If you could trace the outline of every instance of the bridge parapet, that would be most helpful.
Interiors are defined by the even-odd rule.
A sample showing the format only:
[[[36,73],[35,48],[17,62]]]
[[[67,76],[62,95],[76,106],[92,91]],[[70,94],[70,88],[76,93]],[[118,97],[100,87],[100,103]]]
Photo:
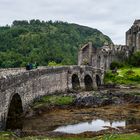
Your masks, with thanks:
[[[25,72],[27,70],[24,68],[9,68],[5,69],[0,69],[0,78],[3,77],[10,75],[16,75],[20,73]]]
[[[37,69],[29,70],[31,71],[26,71],[26,70],[22,68],[23,69],[7,69],[9,70],[4,69],[0,71],[0,72],[4,72],[4,74],[6,70],[6,75],[4,75],[0,77],[0,91],[6,90],[8,88],[13,86],[18,85],[34,78],[39,77],[43,75],[57,73],[62,73],[64,71],[69,73],[76,72],[74,71],[82,73],[82,72],[89,71],[93,71],[91,72],[96,73],[100,75],[103,75],[104,71],[100,69],[94,68],[90,66],[78,66],[72,65],[74,66],[67,66],[51,67],[45,67]],[[8,70],[11,73],[9,74],[8,75]],[[13,73],[15,74],[10,74]]]
[[[61,73],[63,71],[67,71],[68,69],[68,67],[45,67],[47,68],[35,69],[28,71],[24,69],[10,69],[6,70],[6,69],[1,70],[1,71],[4,75],[3,74],[0,78],[0,90],[4,90],[10,86],[10,87],[16,85],[18,85],[22,83],[32,79],[38,77],[42,75],[54,73]]]

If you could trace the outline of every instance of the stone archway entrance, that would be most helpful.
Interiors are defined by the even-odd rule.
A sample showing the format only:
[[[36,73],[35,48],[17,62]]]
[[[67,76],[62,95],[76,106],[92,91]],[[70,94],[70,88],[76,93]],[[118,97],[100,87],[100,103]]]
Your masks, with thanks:
[[[91,77],[92,76],[86,75],[84,79],[85,87],[85,88],[87,91],[92,90],[93,90],[93,81]]]
[[[15,94],[12,98],[9,108],[7,118],[6,125],[6,129],[10,129],[13,130],[18,129],[22,129],[22,117],[21,117],[23,112],[22,103],[21,99],[19,95],[20,94]]]
[[[72,89],[77,90],[80,88],[80,83],[79,78],[77,74],[73,74],[72,77]]]

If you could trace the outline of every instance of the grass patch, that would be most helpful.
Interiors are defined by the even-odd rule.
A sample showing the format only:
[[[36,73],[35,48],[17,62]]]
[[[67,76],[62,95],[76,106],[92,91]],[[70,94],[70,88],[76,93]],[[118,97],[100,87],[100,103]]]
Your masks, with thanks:
[[[0,140],[15,140],[16,137],[14,133],[12,132],[0,132]]]
[[[54,138],[40,137],[26,137],[28,138],[23,139],[25,138],[21,139],[19,140],[100,140],[96,138]]]
[[[17,137],[11,132],[0,132],[0,140],[67,140],[65,139],[70,140],[140,140],[140,134],[116,134],[106,135],[90,138],[81,138],[77,137],[71,138],[62,138],[64,137],[60,138],[50,138],[42,136],[34,137],[27,137],[21,138]]]
[[[113,135],[115,136],[111,135],[107,135],[101,138],[101,140],[140,140],[140,134],[123,134],[121,135]]]
[[[13,137],[9,137],[5,136],[0,133],[0,140],[140,140],[140,134],[116,134],[106,135],[90,138],[80,138],[74,137],[76,138],[62,138],[64,137],[60,138],[50,138],[41,136],[39,137],[27,137],[23,138]]]
[[[46,105],[69,105],[73,103],[74,99],[73,97],[69,96],[55,95],[51,95],[49,96],[44,96],[39,100],[34,102],[33,106],[35,107],[39,107],[45,104]]]
[[[108,71],[105,75],[104,82],[107,84],[122,84],[131,85],[135,85],[140,84],[140,68],[122,68],[118,70],[117,73],[112,73],[112,71]]]

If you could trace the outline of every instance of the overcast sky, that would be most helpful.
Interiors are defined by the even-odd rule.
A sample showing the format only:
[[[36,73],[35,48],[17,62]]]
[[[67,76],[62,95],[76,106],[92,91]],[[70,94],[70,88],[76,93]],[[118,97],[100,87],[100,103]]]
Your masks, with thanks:
[[[112,39],[114,43],[119,44],[124,44],[125,42],[125,34],[126,30],[128,30],[133,23],[135,19],[139,19],[140,17],[140,0],[0,0],[0,26],[6,25],[7,24],[11,24],[13,20],[23,20],[38,19],[47,21],[49,20],[53,20],[53,21],[57,20],[66,21],[71,23],[75,23],[99,29],[101,31]]]

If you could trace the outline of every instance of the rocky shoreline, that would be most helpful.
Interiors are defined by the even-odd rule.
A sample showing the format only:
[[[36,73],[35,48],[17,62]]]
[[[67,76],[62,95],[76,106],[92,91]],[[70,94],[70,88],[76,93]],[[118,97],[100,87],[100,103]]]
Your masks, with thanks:
[[[108,91],[108,90],[106,91],[90,92],[79,94],[76,97],[76,99],[74,105],[77,106],[94,107],[98,107],[112,104],[119,105],[117,104],[133,103],[140,103],[140,97],[139,95],[127,93],[115,91],[110,91],[112,90]]]
[[[95,107],[100,107],[109,105],[132,104],[139,104],[140,102],[140,90],[138,89],[129,89],[125,88],[127,89],[112,89],[93,91],[86,91],[78,92],[76,91],[65,93],[49,95],[50,96],[61,96],[63,97],[68,96],[73,98],[74,99],[72,103],[65,105],[46,104],[44,103],[43,105],[35,107],[33,106],[30,107],[28,111],[27,111],[25,116],[27,117],[31,117],[33,116],[42,114],[43,112],[47,112],[56,109],[64,109],[69,108],[67,109],[73,108],[77,108],[92,107],[97,108]]]

